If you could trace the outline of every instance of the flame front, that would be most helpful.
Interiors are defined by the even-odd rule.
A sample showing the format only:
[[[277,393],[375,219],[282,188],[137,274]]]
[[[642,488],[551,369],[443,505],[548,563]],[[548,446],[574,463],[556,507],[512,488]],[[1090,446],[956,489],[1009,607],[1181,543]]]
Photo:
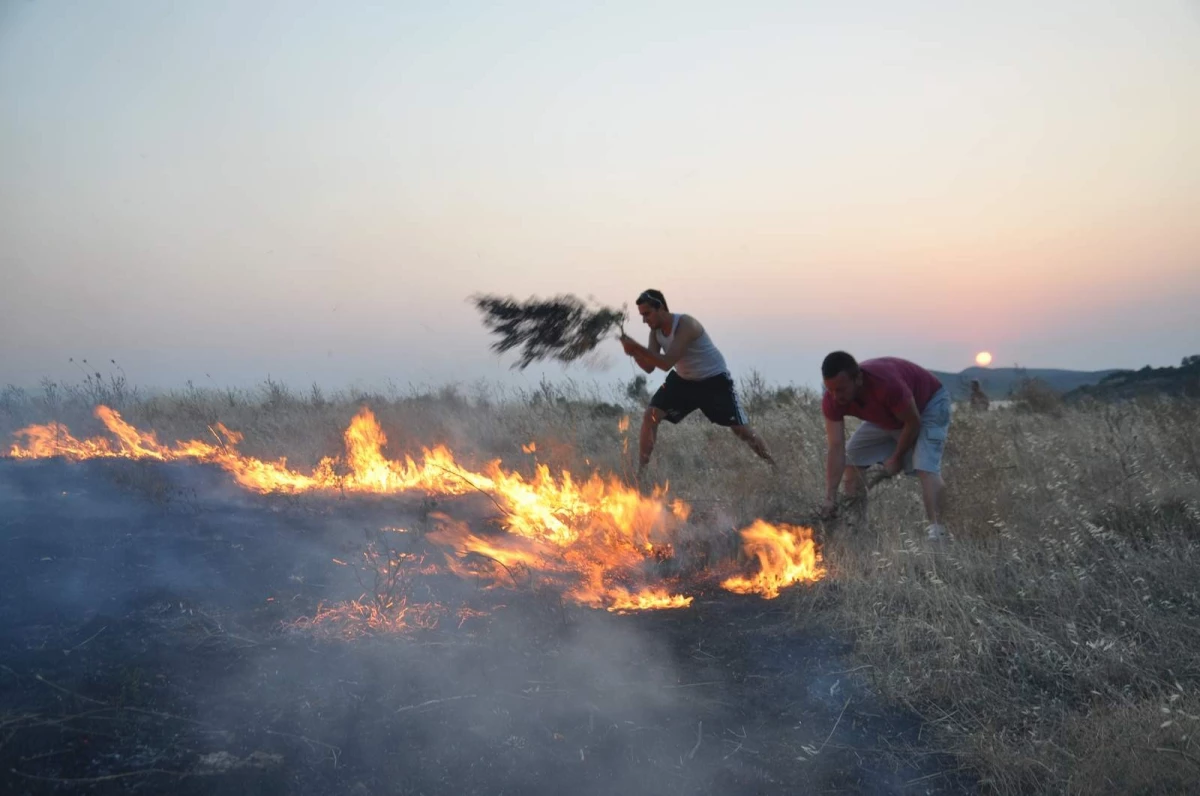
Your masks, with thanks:
[[[463,576],[487,576],[496,584],[522,585],[534,578],[557,585],[566,597],[580,604],[615,611],[688,607],[693,600],[654,574],[656,562],[672,556],[675,539],[689,518],[690,507],[682,501],[669,501],[663,487],[646,496],[615,478],[594,474],[580,482],[568,470],[556,475],[539,463],[530,479],[493,461],[476,471],[465,468],[443,445],[423,450],[418,458],[389,459],[383,454],[388,440],[373,413],[364,407],[351,421],[344,434],[345,456],[323,458],[310,474],[290,469],[285,458],[271,461],[244,456],[235,449],[242,436],[218,424],[210,429],[214,441],[190,440],[168,446],[124,421],[116,411],[100,405],[94,413],[114,438],[75,439],[62,424],[31,426],[19,431],[9,454],[17,459],[62,456],[73,459],[116,457],[169,461],[185,459],[209,462],[226,469],[240,486],[259,492],[337,490],[350,493],[397,493],[414,490],[454,496],[479,491],[491,497],[501,511],[502,534],[478,535],[466,525],[437,514],[438,529],[427,538],[446,549],[451,568]],[[720,584],[729,591],[777,597],[780,589],[797,582],[817,580],[824,575],[809,529],[770,525],[760,519],[741,532],[745,554],[759,561],[757,574],[732,576]],[[411,610],[386,618],[363,603],[349,603],[320,615],[356,616],[371,626],[411,625]],[[532,454],[536,449],[532,442],[523,449]]]
[[[757,594],[767,599],[778,597],[781,589],[798,582],[817,581],[826,575],[809,528],[784,525],[775,526],[760,519],[741,531],[744,553],[756,558],[759,564],[759,572],[749,576],[739,575],[728,578],[721,583],[722,589],[741,594]]]
[[[31,426],[16,432],[16,437],[25,439],[25,447],[15,443],[10,447],[9,456],[16,458],[44,458],[59,456],[75,459],[81,459],[120,455],[113,451],[107,440],[100,438],[80,441],[72,436],[66,426],[58,423]]]

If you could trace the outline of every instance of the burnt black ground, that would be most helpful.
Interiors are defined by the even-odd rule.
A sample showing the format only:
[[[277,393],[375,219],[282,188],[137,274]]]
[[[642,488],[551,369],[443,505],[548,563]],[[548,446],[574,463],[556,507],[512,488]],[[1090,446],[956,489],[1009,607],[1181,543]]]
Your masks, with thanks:
[[[413,600],[435,599],[448,608],[434,629],[351,639],[318,637],[290,624],[326,603],[357,597],[363,590],[340,560],[360,560],[366,531],[385,526],[417,527],[431,506],[420,498],[362,499],[261,497],[244,493],[211,468],[118,461],[0,461],[0,792],[348,794],[425,794],[962,793],[975,788],[953,774],[954,760],[917,753],[920,722],[882,707],[856,681],[835,634],[796,633],[787,597],[772,601],[713,592],[682,611],[619,615],[567,605],[547,590],[490,590],[447,575],[412,583]],[[441,501],[437,510],[477,517],[486,509],[478,497]],[[463,619],[455,612],[465,604],[484,613]],[[419,533],[392,536],[420,548]]]

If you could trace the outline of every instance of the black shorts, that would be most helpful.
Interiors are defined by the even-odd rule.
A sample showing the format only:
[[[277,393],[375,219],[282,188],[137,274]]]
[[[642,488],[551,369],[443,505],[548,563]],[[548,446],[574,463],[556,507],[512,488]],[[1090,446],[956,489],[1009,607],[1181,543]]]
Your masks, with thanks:
[[[662,410],[665,414],[665,419],[672,423],[678,423],[696,409],[700,409],[710,422],[723,426],[747,425],[748,421],[736,393],[733,381],[728,374],[721,374],[695,381],[683,379],[672,370],[650,400],[650,406]]]

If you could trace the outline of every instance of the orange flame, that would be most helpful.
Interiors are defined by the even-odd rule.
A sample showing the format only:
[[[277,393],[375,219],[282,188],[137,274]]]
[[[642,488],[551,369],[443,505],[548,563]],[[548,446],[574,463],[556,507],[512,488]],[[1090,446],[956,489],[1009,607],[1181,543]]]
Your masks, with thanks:
[[[195,439],[164,446],[152,432],[141,432],[108,407],[98,406],[94,413],[114,438],[75,439],[64,425],[55,423],[21,429],[9,455],[18,458],[66,457],[77,460],[98,457],[121,457],[166,461],[190,459],[213,463],[227,470],[241,486],[259,492],[333,490],[356,493],[396,493],[411,490],[453,495],[479,491],[491,496],[503,513],[501,524],[507,533],[483,537],[443,516],[430,539],[453,552],[449,566],[461,575],[487,575],[498,585],[538,577],[556,583],[568,598],[584,605],[616,611],[686,607],[693,598],[673,592],[648,572],[655,560],[671,555],[673,540],[689,519],[690,507],[680,500],[669,501],[664,487],[645,495],[614,478],[593,474],[581,482],[565,470],[555,477],[546,465],[538,465],[532,478],[503,469],[498,461],[489,462],[476,472],[460,465],[444,445],[422,450],[419,458],[388,459],[383,453],[388,441],[374,414],[365,407],[354,417],[344,433],[345,454],[341,458],[325,457],[308,475],[289,468],[286,459],[268,461],[242,455],[235,449],[242,436],[218,424],[210,429],[216,444]],[[824,574],[809,529],[770,525],[760,519],[741,532],[745,553],[758,559],[760,571],[752,576],[734,575],[720,584],[727,590],[773,598],[789,584],[820,579]],[[334,610],[353,615],[371,627],[395,626],[399,619],[382,615],[370,605],[349,603]],[[471,557],[489,562],[481,568],[467,562]],[[627,416],[618,427],[628,429]],[[533,442],[522,449],[534,453]]]
[[[681,608],[690,606],[693,601],[692,596],[672,595],[661,589],[651,589],[635,593],[617,593],[613,595],[614,601],[606,610],[621,613],[630,611],[671,608]]]
[[[15,443],[10,447],[9,456],[16,458],[46,458],[56,456],[63,456],[74,459],[80,459],[120,455],[111,450],[107,439],[78,440],[72,436],[66,426],[53,422],[46,425],[31,426],[16,432],[16,437],[25,439],[25,446]]]
[[[721,583],[722,588],[738,594],[757,594],[767,599],[778,598],[781,589],[798,582],[819,580],[826,575],[809,528],[785,525],[775,526],[760,519],[741,531],[744,553],[758,559],[760,570],[751,576],[738,575],[728,578]]]
[[[629,439],[627,434],[630,423],[630,419],[628,415],[624,415],[618,422],[618,430],[622,436],[622,454],[627,456],[629,449]]]

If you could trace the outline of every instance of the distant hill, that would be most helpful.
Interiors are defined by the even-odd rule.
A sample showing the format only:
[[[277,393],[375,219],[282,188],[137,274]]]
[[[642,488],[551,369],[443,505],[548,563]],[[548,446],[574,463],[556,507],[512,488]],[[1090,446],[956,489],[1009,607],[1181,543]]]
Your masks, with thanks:
[[[1038,379],[1046,383],[1056,392],[1065,393],[1099,383],[1118,374],[1132,372],[1114,369],[1095,371],[1078,371],[1058,369],[1021,368],[1017,367],[999,368],[970,367],[958,373],[932,371],[950,391],[954,399],[965,399],[969,392],[970,381],[978,379],[984,392],[992,399],[1006,399],[1024,379]]]
[[[1118,371],[1093,384],[1082,385],[1068,392],[1063,396],[1066,401],[1074,401],[1087,398],[1104,401],[1123,400],[1151,394],[1182,395],[1200,398],[1200,355],[1185,357],[1179,367],[1152,368],[1148,366],[1136,371]]]

